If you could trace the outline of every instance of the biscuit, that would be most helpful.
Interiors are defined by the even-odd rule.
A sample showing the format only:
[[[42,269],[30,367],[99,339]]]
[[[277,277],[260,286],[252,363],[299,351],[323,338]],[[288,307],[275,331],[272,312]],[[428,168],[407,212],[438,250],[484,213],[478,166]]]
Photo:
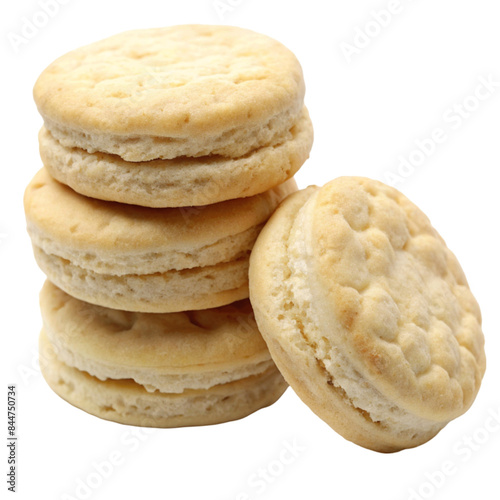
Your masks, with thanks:
[[[484,344],[479,306],[470,291],[464,274],[456,258],[422,212],[401,193],[379,182],[363,178],[345,177],[332,181],[321,188],[312,186],[291,196],[278,208],[261,233],[252,253],[250,267],[250,295],[257,322],[275,362],[289,384],[312,410],[345,438],[372,450],[390,452],[416,446],[430,439],[451,420],[464,413],[471,405],[479,389],[485,366]]]
[[[248,299],[216,309],[165,314],[134,313],[109,309],[83,302],[70,296],[48,281],[41,290],[40,303],[44,326],[40,340],[40,365],[45,378],[56,393],[76,406],[103,418],[127,424],[166,427],[209,424],[240,418],[277,400],[285,390],[287,386],[274,364],[259,332]]]
[[[242,197],[254,196],[284,182],[295,174],[308,157],[313,141],[312,125],[305,107],[301,119],[292,127],[290,139],[274,146],[263,146],[240,158],[213,156],[197,158],[182,157],[169,160],[153,160],[146,162],[128,162],[115,155],[100,153],[91,154],[80,148],[68,148],[59,143],[44,126],[39,133],[40,152],[44,165],[53,177],[82,194],[100,199],[151,207],[176,207],[205,205]]]
[[[266,36],[237,27],[200,25],[179,26],[125,32],[72,51],[57,59],[42,72],[34,87],[34,98],[46,127],[63,146],[82,148],[91,153],[98,151],[117,155],[128,161],[143,161],[190,156],[220,155],[230,157],[240,157],[258,148],[282,143],[291,137],[290,131],[302,112],[305,88],[301,67],[294,55],[280,43]]]
[[[195,208],[172,208],[154,209],[92,199],[81,195],[51,178],[45,169],[41,169],[27,187],[24,200],[28,231],[32,240],[35,256],[40,267],[54,283],[71,295],[88,302],[118,309],[147,312],[168,312],[215,307],[248,297],[248,266],[249,254],[260,229],[282,199],[297,188],[294,179],[256,196]]]
[[[243,418],[258,410],[274,403],[284,392],[286,385],[278,370],[274,368],[265,373],[215,387],[208,390],[189,390],[181,394],[152,394],[139,385],[130,380],[110,380],[102,381],[63,363],[53,356],[50,363],[41,365],[41,371],[46,381],[53,391],[72,405],[100,418],[128,425],[165,428],[208,425],[226,422]],[[50,346],[44,347],[45,337],[40,337],[40,352],[46,356],[50,353]]]
[[[263,373],[274,365],[266,345],[259,332],[248,299],[215,309],[170,313],[143,313],[120,311],[91,304],[72,297],[47,280],[40,293],[40,307],[43,320],[43,328],[59,359],[66,364],[92,375],[101,380],[114,379],[132,379],[150,392],[181,393],[187,389],[207,389],[217,385]]]

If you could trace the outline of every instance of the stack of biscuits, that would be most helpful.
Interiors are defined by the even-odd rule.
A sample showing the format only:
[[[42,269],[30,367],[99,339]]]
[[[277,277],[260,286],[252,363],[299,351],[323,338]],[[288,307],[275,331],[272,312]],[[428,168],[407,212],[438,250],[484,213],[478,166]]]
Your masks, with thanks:
[[[41,370],[51,388],[70,403],[99,417],[127,424],[161,427],[210,424],[241,418],[277,400],[287,387],[258,331],[248,299],[248,271],[250,251],[262,227],[283,199],[297,189],[293,176],[306,160],[314,140],[311,123],[303,102],[305,88],[301,68],[294,55],[281,44],[265,36],[235,27],[189,25],[123,33],[68,53],[51,64],[37,80],[33,95],[45,123],[38,136],[43,167],[35,176],[25,192],[26,219],[37,262],[48,278],[41,292],[42,331],[40,339]]]

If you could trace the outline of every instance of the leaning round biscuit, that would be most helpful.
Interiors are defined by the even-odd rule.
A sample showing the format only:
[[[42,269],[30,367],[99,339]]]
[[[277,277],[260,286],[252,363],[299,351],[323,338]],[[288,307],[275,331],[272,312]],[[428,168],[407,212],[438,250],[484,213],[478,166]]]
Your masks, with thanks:
[[[261,193],[287,180],[295,174],[308,157],[313,142],[313,128],[305,107],[301,117],[291,130],[291,138],[277,145],[261,147],[242,157],[236,158],[213,156],[198,158],[181,157],[170,160],[153,160],[145,162],[128,162],[115,155],[100,153],[89,153],[83,149],[66,147],[59,143],[44,126],[39,133],[40,152],[43,163],[53,177],[82,194],[100,199],[151,207],[176,207],[205,205]]]
[[[91,152],[99,151],[118,155],[128,161],[145,161],[158,158],[169,159],[181,156],[221,155],[231,157],[240,157],[259,147],[281,143],[291,136],[290,131],[301,114],[305,89],[301,67],[294,54],[278,42],[266,36],[245,29],[229,26],[184,25],[164,28],[131,31],[119,34],[67,53],[48,66],[39,77],[34,88],[34,98],[48,130],[66,147],[79,147]]]
[[[255,196],[202,207],[157,209],[97,200],[83,196],[51,178],[45,169],[41,169],[27,187],[24,200],[28,231],[32,240],[36,260],[49,279],[68,293],[80,299],[103,306],[126,310],[148,312],[168,312],[215,307],[248,297],[248,268],[249,254],[260,229],[282,199],[297,188],[293,179],[264,193]]]
[[[464,413],[471,405],[478,391],[485,368],[484,340],[481,328],[481,314],[457,260],[424,214],[400,192],[379,182],[364,178],[342,177],[321,187],[310,187],[291,196],[280,206],[262,231],[252,252],[250,268],[250,294],[258,325],[277,365],[287,381],[313,411],[348,440],[376,451],[390,452],[416,446],[430,439],[451,420]]]

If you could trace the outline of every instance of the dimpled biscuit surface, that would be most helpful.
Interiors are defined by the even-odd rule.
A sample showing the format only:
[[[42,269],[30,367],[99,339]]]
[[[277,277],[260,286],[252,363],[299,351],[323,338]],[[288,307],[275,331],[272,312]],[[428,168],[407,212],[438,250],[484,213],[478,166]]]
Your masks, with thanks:
[[[257,321],[275,361],[289,383],[316,413],[345,437],[363,446],[379,451],[395,451],[420,444],[431,438],[449,421],[467,411],[477,394],[485,368],[485,359],[480,311],[456,258],[422,212],[401,193],[379,182],[363,178],[345,177],[332,181],[321,188],[311,187],[290,197],[280,206],[259,237],[251,258],[250,291]]]

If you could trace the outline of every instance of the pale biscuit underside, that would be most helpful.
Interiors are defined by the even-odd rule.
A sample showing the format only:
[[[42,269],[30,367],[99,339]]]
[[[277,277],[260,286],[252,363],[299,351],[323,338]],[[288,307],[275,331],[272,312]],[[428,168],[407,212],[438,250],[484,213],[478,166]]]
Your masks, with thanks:
[[[40,153],[44,164],[54,178],[82,194],[95,198],[150,207],[179,207],[208,205],[231,199],[253,196],[279,185],[294,175],[307,159],[312,145],[313,137],[312,125],[305,107],[301,117],[291,130],[289,138],[276,145],[259,148],[242,157],[230,158],[215,155],[199,158],[182,157],[169,160],[153,160],[145,162],[127,162],[118,156],[95,152],[91,154],[82,149],[65,147],[52,136],[46,129],[42,128],[39,135]]]
[[[48,254],[38,247],[33,247],[36,261],[42,270],[52,282],[69,294],[81,300],[107,307],[129,311],[151,312],[160,313],[212,308],[224,305],[239,300],[248,298],[248,257],[212,266],[144,275],[125,275],[119,276],[97,273],[74,265],[70,262],[55,255]]]
[[[277,401],[288,386],[276,368],[271,368],[261,374],[225,384],[221,384],[205,390],[188,390],[180,394],[168,394],[157,392],[149,392],[142,386],[130,380],[111,380],[101,381],[84,372],[58,361],[43,331],[40,337],[40,366],[45,379],[54,392],[73,405],[101,418],[124,424],[153,427],[173,427],[216,424],[242,418]]]

